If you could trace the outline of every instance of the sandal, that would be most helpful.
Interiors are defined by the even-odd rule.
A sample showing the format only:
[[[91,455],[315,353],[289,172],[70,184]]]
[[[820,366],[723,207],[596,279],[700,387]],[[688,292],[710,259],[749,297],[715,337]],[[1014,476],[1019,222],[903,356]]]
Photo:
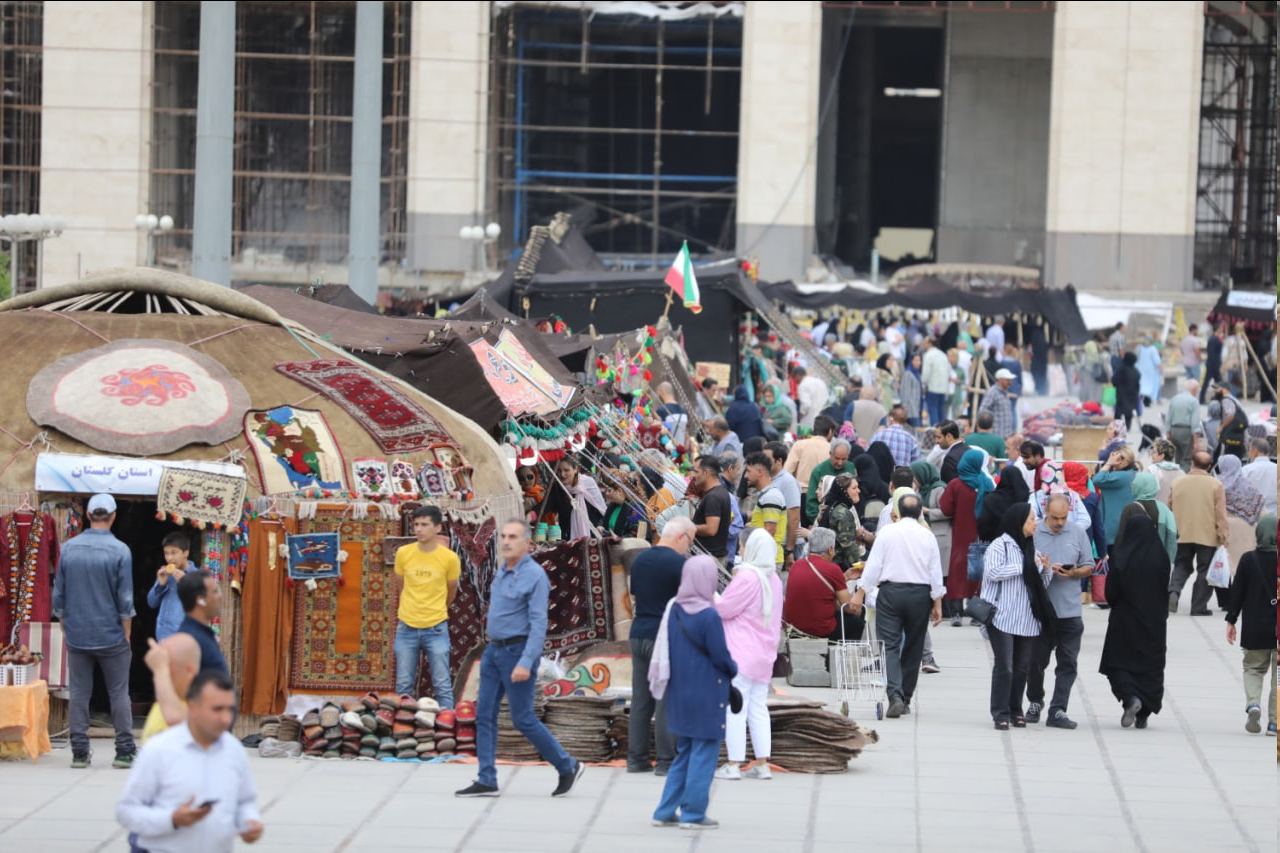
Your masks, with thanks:
[[[1022,728],[1026,728],[1027,724],[1025,717],[1018,716],[1013,718],[1012,723],[1012,727]]]
[[[1010,729],[1010,722],[1006,720],[999,720],[994,722],[994,729],[1001,731],[1006,731]]]

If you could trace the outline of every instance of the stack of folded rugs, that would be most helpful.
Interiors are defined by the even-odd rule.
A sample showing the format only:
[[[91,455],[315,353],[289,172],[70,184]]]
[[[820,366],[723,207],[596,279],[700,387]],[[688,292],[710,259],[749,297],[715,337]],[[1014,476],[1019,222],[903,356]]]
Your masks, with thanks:
[[[609,761],[614,757],[616,739],[612,734],[616,718],[625,716],[623,704],[613,698],[597,696],[564,696],[547,701],[544,722],[548,729],[557,739],[568,753],[584,763],[599,763]]]
[[[846,772],[851,759],[856,758],[867,744],[879,742],[876,731],[863,728],[845,716],[826,710],[823,703],[771,695],[768,701],[771,726],[771,750],[770,763],[791,772],[828,774]],[[728,760],[722,743],[722,762]],[[755,759],[749,751],[748,758]]]
[[[526,762],[540,761],[541,757],[536,749],[512,724],[508,699],[504,697],[501,704],[498,721],[496,754],[502,760]],[[534,702],[534,714],[537,719],[543,720],[546,712],[547,698],[540,691],[536,691]]]

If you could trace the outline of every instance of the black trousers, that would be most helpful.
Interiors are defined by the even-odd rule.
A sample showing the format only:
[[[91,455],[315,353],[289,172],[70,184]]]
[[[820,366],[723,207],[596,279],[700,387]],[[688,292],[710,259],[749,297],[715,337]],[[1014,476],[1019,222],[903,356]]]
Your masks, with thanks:
[[[990,712],[994,722],[1009,721],[1013,718],[1023,716],[1022,702],[1027,683],[1029,666],[1038,638],[1006,634],[991,624],[986,627],[993,651],[993,666],[990,699]]]
[[[927,584],[882,583],[878,589],[876,612],[876,635],[884,644],[887,693],[890,701],[899,700],[909,703],[916,687],[932,603],[930,588]]]
[[[1059,618],[1056,623],[1056,632],[1052,640],[1042,635],[1037,640],[1027,673],[1026,698],[1031,702],[1045,703],[1045,672],[1050,661],[1051,653],[1056,650],[1056,661],[1054,689],[1048,708],[1050,718],[1056,710],[1066,712],[1071,690],[1077,677],[1077,661],[1081,646],[1084,627],[1082,617]]]
[[[1192,592],[1191,611],[1196,612],[1208,609],[1211,589],[1207,581],[1207,572],[1216,550],[1215,546],[1190,543],[1178,543],[1173,570],[1170,580],[1169,593],[1180,595],[1188,579],[1195,574]]]
[[[834,642],[845,641],[861,641],[865,628],[865,619],[863,615],[851,613],[843,609],[843,606],[837,603],[836,615],[838,622],[837,626],[826,639]]]

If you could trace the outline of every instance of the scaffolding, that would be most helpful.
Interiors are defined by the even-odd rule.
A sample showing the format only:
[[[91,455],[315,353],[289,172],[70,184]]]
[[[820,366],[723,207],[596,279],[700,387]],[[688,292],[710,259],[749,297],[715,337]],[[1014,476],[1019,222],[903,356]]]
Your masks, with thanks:
[[[0,214],[40,213],[40,173],[42,82],[43,2],[0,2],[0,112]],[[38,249],[20,250],[18,242],[0,249],[11,252],[11,291],[14,295],[36,289]]]
[[[519,4],[502,9],[495,17],[493,57],[494,98],[491,113],[494,208],[500,212],[508,247],[519,247],[532,224],[569,208],[593,244],[613,260],[632,267],[665,262],[687,238],[694,253],[730,253],[734,244],[742,37],[741,4],[703,4],[706,12],[673,20],[661,15],[612,14]]]
[[[313,2],[237,2],[235,129],[233,173],[233,259],[296,270],[309,280],[313,269],[328,264],[344,265],[347,261],[356,2]],[[196,94],[198,72],[200,3],[187,0],[156,2],[151,182],[151,212],[174,216],[175,230],[157,238],[157,263],[179,269],[190,266],[194,195]],[[408,101],[411,2],[386,2],[384,36],[380,263],[398,263],[404,259],[406,240]]]
[[[1195,278],[1202,286],[1219,289],[1232,282],[1276,284],[1277,146],[1277,98],[1276,3],[1207,3],[1204,36],[1195,240]]]

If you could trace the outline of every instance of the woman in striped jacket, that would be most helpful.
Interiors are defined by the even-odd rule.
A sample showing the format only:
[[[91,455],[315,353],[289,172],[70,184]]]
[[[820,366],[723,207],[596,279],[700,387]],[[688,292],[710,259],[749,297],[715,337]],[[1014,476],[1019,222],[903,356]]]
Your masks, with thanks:
[[[1055,617],[1046,589],[1053,576],[1048,555],[1035,553],[1033,536],[1037,521],[1029,503],[1020,502],[1008,507],[1001,520],[1001,535],[993,541],[985,554],[981,598],[995,605],[997,609],[993,620],[983,628],[992,645],[994,659],[990,700],[990,709],[995,728],[999,730],[1026,726],[1022,705],[1030,659],[1038,636],[1053,632]]]

